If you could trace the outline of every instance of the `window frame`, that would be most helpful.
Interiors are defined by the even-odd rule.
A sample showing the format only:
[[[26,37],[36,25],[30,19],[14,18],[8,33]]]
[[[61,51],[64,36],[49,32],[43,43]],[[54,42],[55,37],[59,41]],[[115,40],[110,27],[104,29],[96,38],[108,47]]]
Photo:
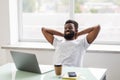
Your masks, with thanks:
[[[44,42],[44,40],[39,40],[35,39],[31,40],[33,39],[29,40],[31,39],[23,39],[22,35],[23,37],[23,28],[22,21],[22,17],[19,16],[22,16],[22,5],[21,7],[22,0],[18,0],[18,33],[19,35],[18,36],[19,42]],[[70,0],[70,5],[69,6],[70,10],[69,15],[70,19],[75,19],[74,5],[75,1],[74,0]],[[107,41],[103,41],[101,42],[95,42],[95,44],[111,44],[120,45],[120,44],[119,40],[118,42],[114,41],[106,42]],[[92,14],[91,13],[91,15],[92,15]],[[103,13],[103,15],[104,15],[104,14]],[[114,15],[114,14],[113,13],[113,15]]]

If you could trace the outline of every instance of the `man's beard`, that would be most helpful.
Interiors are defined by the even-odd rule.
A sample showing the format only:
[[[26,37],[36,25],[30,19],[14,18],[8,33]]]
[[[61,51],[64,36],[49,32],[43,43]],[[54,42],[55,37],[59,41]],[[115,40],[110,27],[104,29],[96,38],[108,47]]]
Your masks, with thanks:
[[[75,34],[76,33],[72,31],[71,30],[69,34],[66,34],[65,32],[64,37],[67,41],[68,40],[72,40]]]

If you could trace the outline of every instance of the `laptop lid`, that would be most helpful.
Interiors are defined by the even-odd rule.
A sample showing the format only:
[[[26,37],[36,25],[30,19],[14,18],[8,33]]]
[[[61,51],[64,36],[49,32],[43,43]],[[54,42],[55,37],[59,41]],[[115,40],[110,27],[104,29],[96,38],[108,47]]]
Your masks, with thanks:
[[[12,57],[17,69],[19,70],[31,72],[38,73],[43,73],[53,70],[53,68],[49,68],[49,66],[45,66],[48,67],[45,71],[45,68],[43,72],[42,70],[43,70],[39,65],[37,61],[37,59],[35,55],[35,54],[24,53],[22,52],[12,51],[10,52],[12,56]]]

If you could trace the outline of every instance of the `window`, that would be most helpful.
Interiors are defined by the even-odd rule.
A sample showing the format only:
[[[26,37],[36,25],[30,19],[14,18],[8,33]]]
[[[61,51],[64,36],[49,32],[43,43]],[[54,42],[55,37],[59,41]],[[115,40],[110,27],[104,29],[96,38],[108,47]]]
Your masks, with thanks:
[[[83,28],[95,25],[95,24],[99,24],[101,25],[101,29],[100,34],[97,38],[96,41],[96,43],[111,44],[120,44],[120,36],[119,38],[120,32],[119,33],[120,29],[120,22],[119,24],[120,16],[120,0],[76,0],[75,3],[75,21],[76,19]]]
[[[120,1],[118,0],[19,0],[19,20],[20,38],[19,36],[20,41],[45,41],[45,39],[42,34],[41,31],[41,27],[47,27],[60,30],[63,31],[64,22],[69,19],[74,19],[79,22],[80,30],[85,28],[93,26],[97,24],[100,24],[102,29],[101,30],[99,35],[95,42],[96,43],[113,44],[118,43],[116,44],[120,43],[119,37],[120,33],[120,25],[119,21],[120,17]]]
[[[20,12],[21,12],[20,16],[23,18],[19,18],[22,20],[20,20],[22,25],[19,27],[21,28],[20,35],[20,41],[45,41],[45,40],[41,32],[41,27],[47,27],[56,29],[60,30],[64,27],[61,27],[65,24],[64,23],[68,18],[69,20],[69,13],[70,9],[69,11],[70,0],[19,0],[22,2],[20,2],[22,6],[19,8],[22,8]]]

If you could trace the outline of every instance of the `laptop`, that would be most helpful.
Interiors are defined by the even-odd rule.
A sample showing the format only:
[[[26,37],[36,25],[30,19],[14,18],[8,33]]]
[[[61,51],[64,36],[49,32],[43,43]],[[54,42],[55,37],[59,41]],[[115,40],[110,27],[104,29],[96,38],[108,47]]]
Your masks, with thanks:
[[[18,70],[30,72],[37,73],[41,74],[44,73],[54,70],[54,67],[51,65],[39,65],[35,54],[32,54],[20,52],[14,51],[10,51],[12,57],[16,67]]]

